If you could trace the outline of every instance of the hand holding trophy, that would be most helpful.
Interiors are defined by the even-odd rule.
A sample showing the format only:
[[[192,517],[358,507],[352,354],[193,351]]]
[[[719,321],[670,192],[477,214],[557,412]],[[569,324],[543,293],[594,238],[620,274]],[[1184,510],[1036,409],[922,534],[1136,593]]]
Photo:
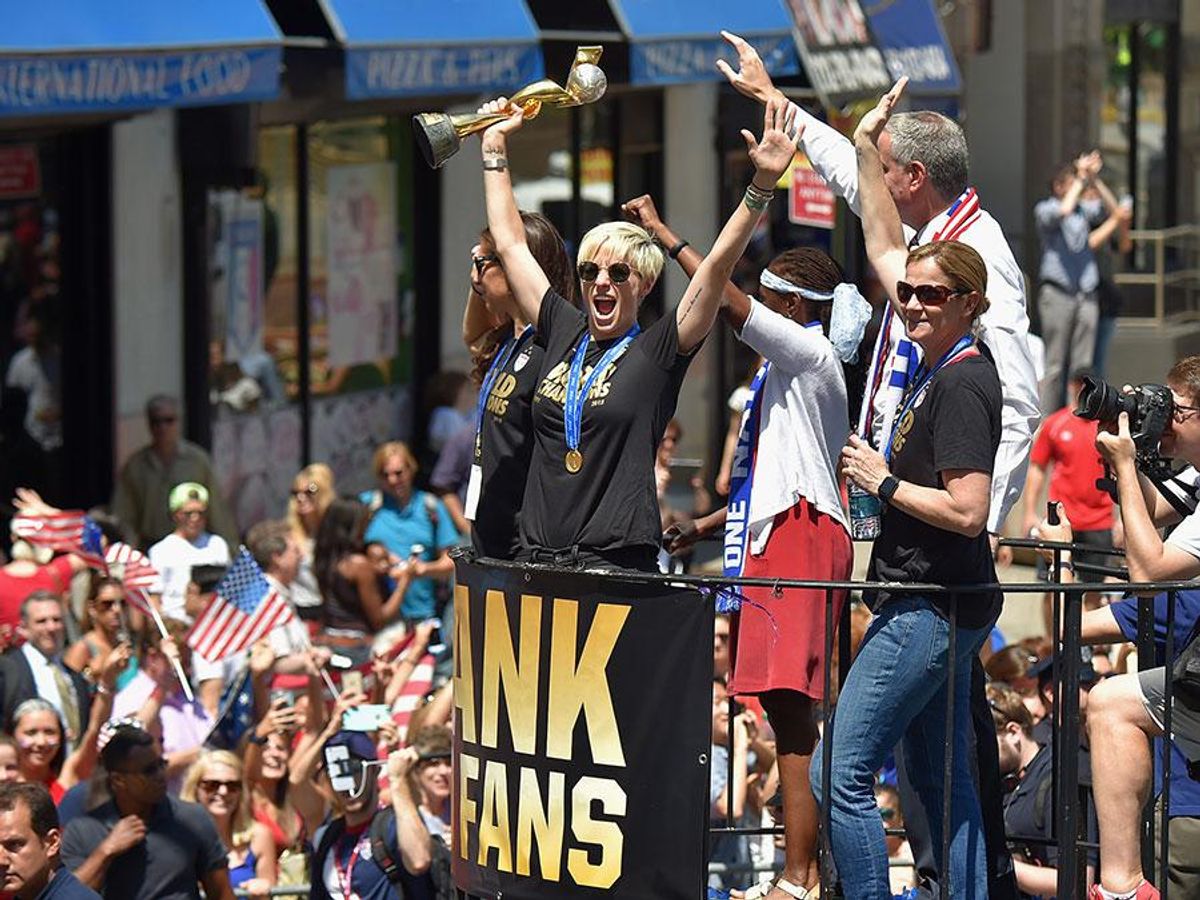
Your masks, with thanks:
[[[518,90],[509,100],[509,105],[522,107],[526,120],[537,116],[543,105],[564,108],[595,102],[603,96],[607,87],[607,78],[597,64],[604,49],[599,46],[578,47],[564,87],[548,79],[540,80]],[[505,113],[481,114],[477,113],[452,115],[439,112],[419,114],[413,117],[414,134],[423,156],[431,168],[439,168],[461,148],[462,139],[470,134],[481,131],[509,116]]]

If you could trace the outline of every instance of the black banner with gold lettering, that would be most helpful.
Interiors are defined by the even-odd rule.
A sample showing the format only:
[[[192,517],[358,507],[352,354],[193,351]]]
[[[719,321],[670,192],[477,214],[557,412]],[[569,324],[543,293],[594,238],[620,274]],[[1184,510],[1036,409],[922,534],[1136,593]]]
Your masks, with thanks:
[[[463,557],[456,561],[453,873],[458,889],[485,898],[642,898],[694,900],[704,894],[707,849],[708,757],[711,743],[712,603],[693,590],[632,583],[602,576],[494,567]]]

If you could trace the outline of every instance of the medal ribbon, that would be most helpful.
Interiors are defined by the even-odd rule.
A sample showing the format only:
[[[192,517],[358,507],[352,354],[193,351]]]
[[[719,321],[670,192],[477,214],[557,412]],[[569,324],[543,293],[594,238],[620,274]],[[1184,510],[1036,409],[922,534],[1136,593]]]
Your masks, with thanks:
[[[953,347],[942,356],[932,369],[923,372],[924,364],[919,367],[915,375],[915,381],[907,392],[901,405],[893,419],[889,437],[883,449],[884,458],[890,465],[893,442],[899,427],[907,413],[913,408],[932,380],[941,369],[971,356],[980,355],[975,345],[973,335],[967,334],[960,338]]]
[[[585,331],[572,359],[567,381],[564,408],[565,441],[569,450],[577,451],[580,443],[583,407],[594,383],[603,372],[621,357],[642,329],[636,322],[624,336],[607,349],[580,389],[584,359],[591,337],[590,333]]]
[[[475,454],[477,461],[481,454],[481,431],[487,400],[495,382],[512,357],[523,344],[529,335],[533,333],[534,329],[532,325],[527,325],[520,335],[516,337],[509,336],[495,356],[482,382],[477,403],[477,408],[475,420],[476,428]]]

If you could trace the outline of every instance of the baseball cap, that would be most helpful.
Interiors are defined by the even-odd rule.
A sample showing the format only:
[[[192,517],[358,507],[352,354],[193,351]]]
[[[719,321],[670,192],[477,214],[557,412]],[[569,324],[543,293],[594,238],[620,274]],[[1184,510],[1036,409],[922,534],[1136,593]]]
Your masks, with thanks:
[[[207,507],[209,503],[209,491],[204,485],[194,482],[185,482],[175,485],[169,495],[169,510],[173,514],[186,503],[190,501],[197,501]]]
[[[378,757],[378,752],[375,743],[363,732],[341,730],[333,735],[326,743],[326,747],[336,747],[341,746],[346,747],[348,752],[353,756],[364,761],[375,761]]]
[[[1086,646],[1080,648],[1080,655],[1079,678],[1081,684],[1093,684],[1099,679],[1092,664],[1092,647]],[[1039,686],[1044,686],[1050,682],[1053,676],[1053,657],[1049,656],[1037,662],[1029,671],[1029,675],[1037,677]]]

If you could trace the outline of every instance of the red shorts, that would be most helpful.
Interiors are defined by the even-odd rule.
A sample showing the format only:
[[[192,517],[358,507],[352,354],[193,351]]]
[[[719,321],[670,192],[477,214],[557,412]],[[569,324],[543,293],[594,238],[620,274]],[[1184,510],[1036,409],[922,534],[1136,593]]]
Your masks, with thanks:
[[[786,589],[776,596],[771,588],[746,588],[740,612],[732,616],[731,629],[733,660],[729,691],[734,694],[757,694],[776,689],[795,690],[819,701],[823,697],[825,657],[825,590]],[[845,527],[801,498],[797,505],[776,517],[765,551],[761,556],[747,555],[743,573],[745,577],[840,581],[850,580],[853,564],[853,546]],[[848,594],[841,589],[833,593],[835,630]]]

